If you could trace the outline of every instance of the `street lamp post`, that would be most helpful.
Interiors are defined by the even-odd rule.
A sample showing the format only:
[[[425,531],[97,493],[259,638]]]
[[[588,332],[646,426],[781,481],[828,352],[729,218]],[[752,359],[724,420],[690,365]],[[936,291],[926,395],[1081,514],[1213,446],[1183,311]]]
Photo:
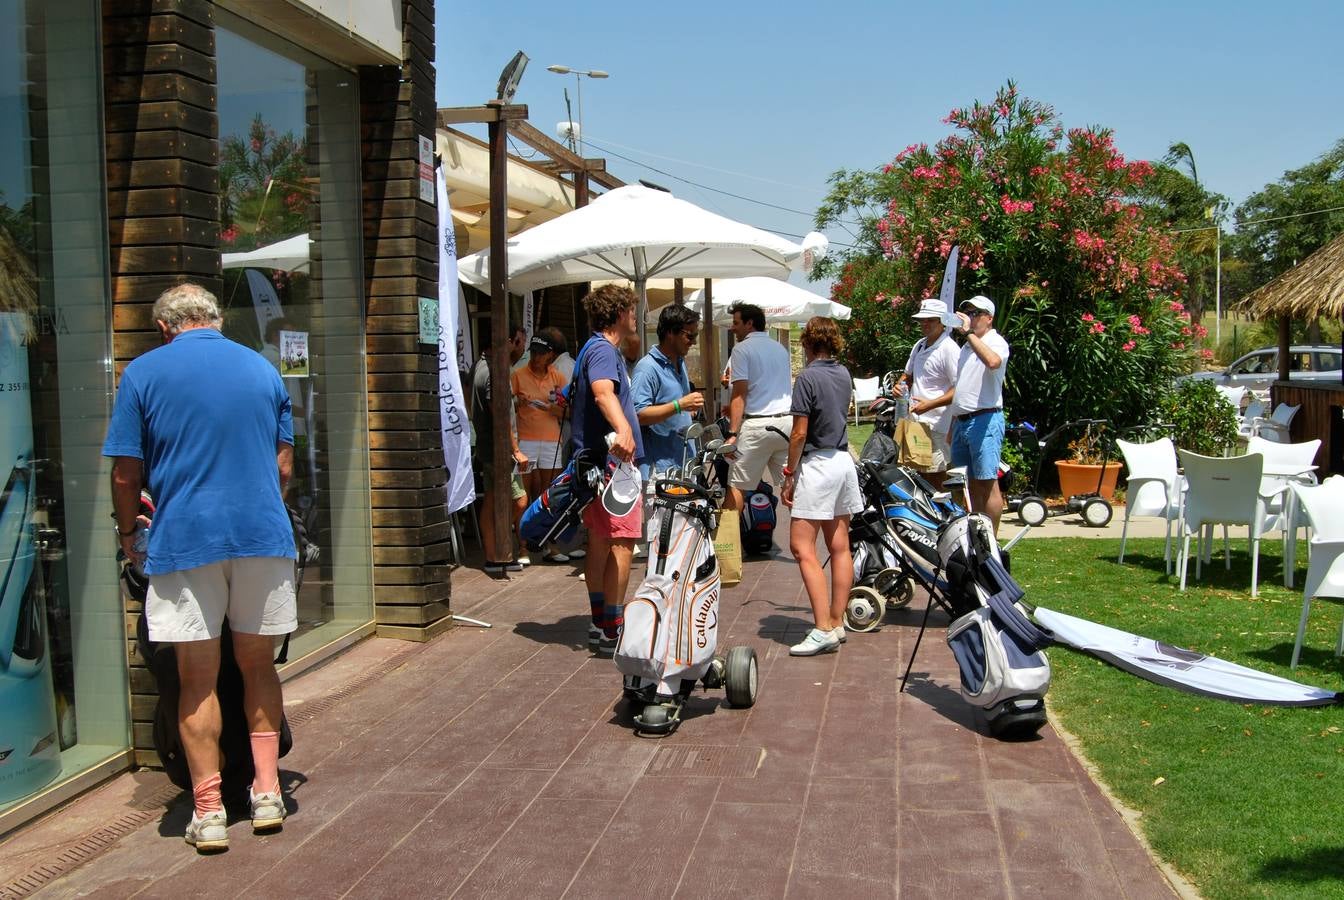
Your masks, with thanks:
[[[547,67],[548,71],[562,75],[574,75],[576,79],[576,91],[577,97],[579,134],[575,136],[571,128],[570,136],[571,146],[578,153],[578,143],[582,138],[582,124],[583,120],[582,107],[582,95],[581,91],[582,77],[587,77],[597,79],[605,79],[609,77],[609,73],[602,70],[582,70],[562,65],[552,65]]]

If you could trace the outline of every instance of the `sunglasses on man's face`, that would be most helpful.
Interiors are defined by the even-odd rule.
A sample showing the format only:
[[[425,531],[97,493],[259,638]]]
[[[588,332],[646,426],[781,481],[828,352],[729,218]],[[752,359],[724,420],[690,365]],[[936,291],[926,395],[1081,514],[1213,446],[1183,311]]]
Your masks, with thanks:
[[[960,309],[960,312],[972,318],[979,316],[988,315],[988,311],[973,307],[968,306]]]
[[[699,335],[698,331],[690,331],[682,330],[681,334],[689,340],[693,341],[697,340]]]

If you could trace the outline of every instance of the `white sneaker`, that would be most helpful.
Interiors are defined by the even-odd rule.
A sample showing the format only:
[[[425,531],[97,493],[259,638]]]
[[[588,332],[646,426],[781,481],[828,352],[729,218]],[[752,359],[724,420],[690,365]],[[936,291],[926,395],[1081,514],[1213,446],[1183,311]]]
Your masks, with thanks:
[[[187,843],[193,845],[200,852],[228,850],[227,816],[223,809],[207,813],[204,817],[198,818],[194,810],[184,836]]]
[[[254,832],[276,830],[282,826],[287,813],[281,794],[266,792],[254,794],[250,785],[248,790],[250,805],[252,825]]]
[[[811,656],[826,652],[834,652],[839,649],[840,641],[833,632],[820,630],[814,627],[801,642],[791,647],[789,652],[791,656]]]
[[[831,635],[836,638],[837,641],[842,644],[847,641],[847,635],[845,626],[842,624],[837,626],[831,631]]]

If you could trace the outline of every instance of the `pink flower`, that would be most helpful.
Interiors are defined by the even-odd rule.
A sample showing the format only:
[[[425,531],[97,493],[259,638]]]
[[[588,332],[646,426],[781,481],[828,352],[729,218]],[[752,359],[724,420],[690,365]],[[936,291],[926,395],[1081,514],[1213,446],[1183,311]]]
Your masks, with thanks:
[[[1133,350],[1136,346],[1136,341],[1130,340],[1123,344],[1121,349],[1125,352],[1129,352]]]
[[[1214,357],[1213,351],[1210,349],[1202,349],[1200,352],[1200,356],[1206,360],[1212,360]]]
[[[1094,315],[1090,313],[1084,313],[1081,318],[1083,322],[1090,322],[1094,321]]]
[[[1132,328],[1141,326],[1141,318],[1137,315],[1131,315],[1128,317],[1128,321]]]
[[[1101,322],[1094,322],[1091,328],[1091,333],[1097,334],[1104,333],[1107,327]]]

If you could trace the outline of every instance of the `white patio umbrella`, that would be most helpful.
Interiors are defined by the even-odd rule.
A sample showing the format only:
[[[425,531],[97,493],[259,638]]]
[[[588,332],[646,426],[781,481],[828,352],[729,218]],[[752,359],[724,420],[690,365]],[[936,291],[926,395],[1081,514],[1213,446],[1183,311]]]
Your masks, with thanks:
[[[729,308],[733,303],[742,302],[758,306],[763,310],[768,324],[805,323],[814,316],[826,316],[839,320],[849,319],[851,313],[850,308],[791,284],[770,278],[748,277],[713,282],[712,310],[714,325],[730,325],[732,318]],[[696,290],[689,295],[687,303],[698,310],[703,301],[703,290]]]
[[[223,269],[238,268],[267,268],[306,272],[310,262],[310,242],[308,233],[302,233],[292,237],[249,251],[222,254],[222,265]]]
[[[634,282],[639,301],[641,335],[647,310],[646,285],[649,278],[771,276],[782,280],[794,269],[806,269],[827,250],[827,238],[812,232],[799,244],[702,209],[667,192],[640,186],[627,186],[610,191],[584,206],[523,232],[508,242],[508,289],[519,293],[555,285],[621,278]],[[475,287],[486,288],[490,279],[488,249],[459,260],[459,279]]]

